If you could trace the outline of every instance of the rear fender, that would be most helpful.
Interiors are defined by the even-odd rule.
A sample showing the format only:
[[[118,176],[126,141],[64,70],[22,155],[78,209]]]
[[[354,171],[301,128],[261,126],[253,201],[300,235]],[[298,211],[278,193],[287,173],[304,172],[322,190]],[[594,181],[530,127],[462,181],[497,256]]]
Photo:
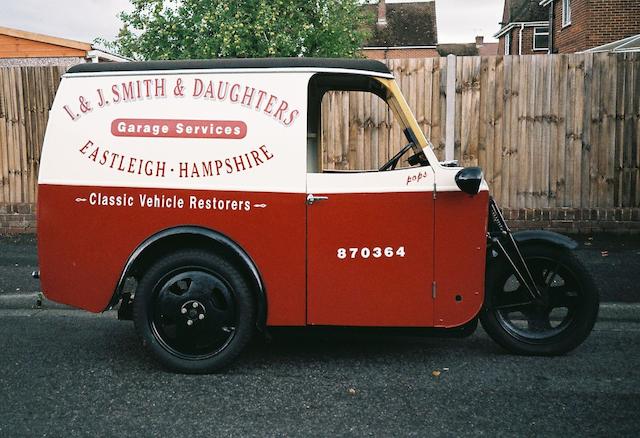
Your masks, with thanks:
[[[578,248],[578,243],[574,240],[564,235],[550,231],[542,230],[526,230],[524,231],[514,232],[513,235],[514,240],[520,245],[530,243],[540,243],[547,244],[571,250]]]
[[[266,326],[267,306],[266,294],[263,281],[254,261],[240,245],[225,235],[206,228],[194,226],[182,226],[163,230],[149,237],[134,250],[127,261],[114,292],[109,308],[115,306],[122,297],[126,279],[133,276],[137,277],[166,250],[176,250],[181,246],[190,247],[196,246],[221,251],[236,261],[250,282],[256,294],[257,314],[257,328],[261,330]]]

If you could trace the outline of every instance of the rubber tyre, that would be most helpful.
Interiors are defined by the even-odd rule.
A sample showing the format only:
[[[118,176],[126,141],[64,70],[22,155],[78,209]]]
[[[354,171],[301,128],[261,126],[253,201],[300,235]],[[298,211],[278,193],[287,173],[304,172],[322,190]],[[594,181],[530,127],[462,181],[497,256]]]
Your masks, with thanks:
[[[480,314],[480,320],[484,329],[493,340],[512,353],[523,355],[548,356],[562,355],[576,348],[588,337],[596,321],[599,308],[599,297],[597,289],[590,275],[582,264],[570,250],[552,245],[530,244],[519,248],[528,264],[542,264],[542,260],[551,260],[561,266],[560,270],[567,277],[573,276],[573,280],[567,280],[575,285],[567,289],[575,289],[577,296],[572,306],[576,305],[570,312],[573,318],[569,323],[557,333],[542,339],[524,336],[511,330],[499,311],[493,308],[494,298],[502,291],[507,279],[512,275],[513,270],[504,257],[500,256],[488,260],[486,275],[486,287],[485,302]],[[554,289],[550,288],[549,293]]]
[[[217,372],[229,366],[238,356],[250,341],[255,329],[256,313],[254,297],[247,281],[234,266],[216,254],[202,250],[183,250],[171,254],[154,263],[142,277],[137,288],[133,308],[133,318],[136,331],[146,349],[164,366],[173,371],[191,374],[199,374]],[[188,273],[201,273],[221,285],[225,289],[226,297],[233,301],[235,320],[235,328],[229,340],[218,349],[212,349],[206,354],[185,354],[178,348],[171,347],[162,333],[157,327],[159,318],[165,318],[156,309],[160,299],[160,292],[164,291],[170,281],[180,275],[189,275]],[[185,337],[176,336],[177,340]]]

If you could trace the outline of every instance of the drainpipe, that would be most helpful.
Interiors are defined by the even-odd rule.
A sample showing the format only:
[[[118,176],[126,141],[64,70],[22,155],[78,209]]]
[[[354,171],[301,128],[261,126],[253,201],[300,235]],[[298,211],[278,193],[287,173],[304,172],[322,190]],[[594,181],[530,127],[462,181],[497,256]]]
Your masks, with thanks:
[[[553,47],[554,39],[554,35],[553,31],[554,27],[554,2],[552,1],[549,6],[550,7],[549,16],[549,54],[553,54],[554,52]]]
[[[522,55],[522,38],[525,25],[526,24],[522,23],[521,26],[519,33],[519,55]]]

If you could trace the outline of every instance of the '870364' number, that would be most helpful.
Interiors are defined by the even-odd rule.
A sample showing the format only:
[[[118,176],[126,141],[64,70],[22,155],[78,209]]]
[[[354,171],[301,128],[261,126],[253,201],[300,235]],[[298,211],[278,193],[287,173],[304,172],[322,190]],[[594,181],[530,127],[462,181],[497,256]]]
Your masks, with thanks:
[[[403,245],[397,248],[391,247],[373,247],[375,248],[361,247],[339,248],[337,250],[337,259],[351,259],[362,258],[360,259],[380,258],[405,257],[405,249]]]

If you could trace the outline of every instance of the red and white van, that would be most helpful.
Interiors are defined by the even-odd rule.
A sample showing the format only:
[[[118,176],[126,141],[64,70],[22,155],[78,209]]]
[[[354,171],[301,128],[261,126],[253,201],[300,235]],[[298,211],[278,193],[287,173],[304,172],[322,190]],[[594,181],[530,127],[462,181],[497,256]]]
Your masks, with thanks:
[[[486,331],[503,346],[517,353],[556,354],[575,348],[589,333],[597,316],[598,296],[591,279],[569,251],[575,244],[566,237],[546,232],[510,233],[478,168],[463,169],[439,163],[387,67],[375,60],[295,59],[184,61],[86,64],[73,67],[64,75],[50,114],[39,175],[38,234],[42,289],[49,299],[97,313],[119,305],[121,318],[131,315],[144,344],[166,367],[185,372],[210,372],[228,365],[246,345],[254,331],[280,326],[324,326],[441,328],[470,333],[480,316]],[[321,101],[325,92],[337,90],[373,93],[386,101],[404,129],[407,145],[378,171],[322,171],[319,147]],[[397,167],[399,160],[407,160],[411,167]]]

